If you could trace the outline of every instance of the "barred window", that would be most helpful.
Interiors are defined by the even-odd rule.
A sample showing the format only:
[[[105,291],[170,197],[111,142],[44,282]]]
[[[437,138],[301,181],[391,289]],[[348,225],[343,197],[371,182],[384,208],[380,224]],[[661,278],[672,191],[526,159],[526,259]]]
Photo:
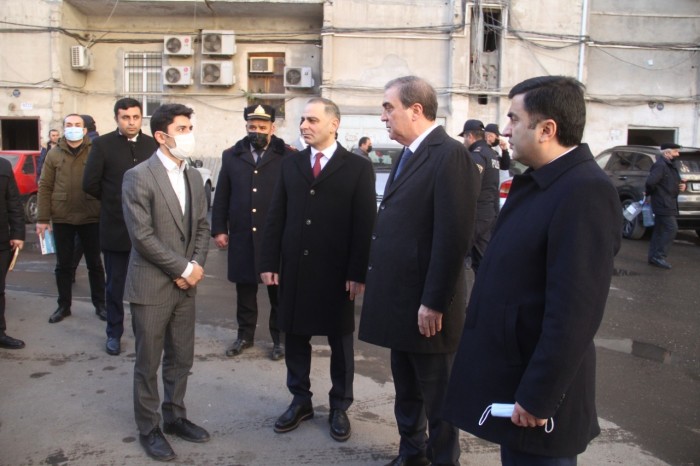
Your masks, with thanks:
[[[163,88],[162,81],[162,54],[159,52],[154,53],[150,52],[146,53],[142,52],[125,53],[124,60],[124,88],[126,96],[133,98],[141,102],[143,107],[143,113],[145,117],[150,117],[158,106],[161,105]]]

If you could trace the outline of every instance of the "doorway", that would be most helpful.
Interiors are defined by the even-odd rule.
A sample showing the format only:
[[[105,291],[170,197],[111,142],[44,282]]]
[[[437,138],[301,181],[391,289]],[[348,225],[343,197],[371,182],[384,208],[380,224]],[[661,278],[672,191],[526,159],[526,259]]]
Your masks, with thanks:
[[[0,148],[3,150],[40,150],[40,138],[39,117],[34,117],[18,118],[0,117]]]
[[[677,130],[669,128],[629,128],[627,144],[630,145],[645,145],[658,146],[662,143],[673,142],[677,142]]]

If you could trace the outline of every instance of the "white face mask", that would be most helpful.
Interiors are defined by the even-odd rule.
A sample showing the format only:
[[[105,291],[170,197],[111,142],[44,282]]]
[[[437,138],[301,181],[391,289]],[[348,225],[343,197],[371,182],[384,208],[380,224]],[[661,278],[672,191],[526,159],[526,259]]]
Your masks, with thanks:
[[[184,160],[193,155],[195,148],[195,141],[194,134],[192,132],[184,134],[180,134],[175,136],[171,136],[166,133],[163,133],[167,136],[174,139],[176,146],[172,148],[166,144],[171,154],[179,160]]]
[[[84,138],[84,128],[80,127],[65,127],[64,130],[64,136],[66,140],[73,142],[81,140]]]

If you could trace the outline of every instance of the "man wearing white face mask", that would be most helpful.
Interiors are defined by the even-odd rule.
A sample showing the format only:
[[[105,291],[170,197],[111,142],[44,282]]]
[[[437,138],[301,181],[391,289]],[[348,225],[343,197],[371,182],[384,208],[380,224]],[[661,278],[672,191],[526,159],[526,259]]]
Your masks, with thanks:
[[[87,132],[82,116],[75,114],[70,114],[64,118],[64,136],[47,154],[39,183],[38,200],[38,210],[36,232],[42,238],[47,230],[54,232],[57,265],[55,271],[58,295],[58,308],[49,319],[49,323],[56,323],[71,315],[72,291],[72,278],[76,272],[73,260],[75,236],[78,236],[83,247],[87,266],[92,300],[97,316],[102,318],[106,315],[105,306],[105,276],[99,248],[99,228],[100,200],[82,191],[82,181],[87,157],[91,147],[91,141],[86,136]]]
[[[135,419],[140,435],[140,442],[150,457],[163,461],[174,459],[176,455],[162,433],[174,434],[188,441],[200,443],[210,440],[209,432],[188,420],[184,400],[188,375],[193,364],[196,284],[204,277],[203,267],[207,255],[210,230],[206,219],[207,211],[206,199],[201,176],[197,170],[187,170],[184,159],[192,155],[195,145],[191,121],[192,109],[180,104],[167,104],[157,108],[151,118],[151,131],[159,147],[150,158],[125,173],[122,188],[124,218],[132,245],[126,280],[124,298],[130,302],[136,353],[134,372],[134,399]],[[161,407],[164,424],[161,432],[157,375],[162,357],[163,401]]]

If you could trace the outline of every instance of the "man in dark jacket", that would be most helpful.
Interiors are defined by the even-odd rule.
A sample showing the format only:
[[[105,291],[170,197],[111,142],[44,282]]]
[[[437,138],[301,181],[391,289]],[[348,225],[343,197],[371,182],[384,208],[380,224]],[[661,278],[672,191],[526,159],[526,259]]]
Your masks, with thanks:
[[[327,335],[331,351],[330,369],[332,388],[329,394],[330,416],[330,434],[336,441],[346,441],[352,433],[346,412],[353,400],[354,356],[353,352],[354,298],[363,292],[372,226],[376,210],[372,163],[368,159],[352,154],[335,142],[341,115],[336,104],[327,99],[317,97],[309,100],[301,116],[300,132],[310,147],[285,159],[266,222],[261,259],[262,280],[267,285],[280,285],[279,319],[280,329],[285,332],[286,347],[287,385],[293,396],[292,403],[275,423],[275,431],[281,433],[293,430],[303,421],[314,416],[310,390],[311,336]]]
[[[99,232],[100,247],[103,253],[106,272],[106,287],[107,333],[106,352],[111,355],[118,355],[121,350],[120,340],[123,333],[124,308],[123,303],[124,289],[131,245],[122,210],[122,183],[125,172],[148,158],[154,153],[158,146],[154,139],[141,131],[142,117],[142,108],[140,102],[131,98],[122,98],[115,103],[114,112],[118,128],[114,131],[94,139],[88,159],[82,181],[83,190],[101,201]]]
[[[38,209],[36,231],[42,239],[47,230],[52,230],[54,235],[57,265],[55,270],[58,294],[58,307],[49,319],[49,323],[56,323],[71,315],[72,293],[72,278],[76,269],[73,263],[76,233],[83,247],[87,266],[92,300],[96,314],[101,320],[106,320],[105,300],[105,279],[99,244],[99,224],[100,200],[83,191],[81,183],[91,145],[82,117],[77,114],[69,114],[64,119],[64,136],[59,141],[58,145],[49,151],[43,168],[38,191]]]
[[[587,145],[581,143],[586,111],[582,84],[570,77],[548,76],[527,79],[510,90],[509,122],[504,132],[513,148],[513,158],[529,167],[525,174],[515,176],[508,200],[501,212],[472,291],[463,332],[453,367],[444,409],[446,419],[462,429],[482,438],[501,445],[501,458],[504,465],[576,465],[576,457],[600,431],[595,404],[595,350],[593,339],[602,319],[612,275],[614,258],[621,243],[622,210],[617,193],[608,177],[596,163]],[[508,412],[495,411],[500,417],[488,416],[491,403],[510,404]]]
[[[60,137],[60,132],[56,129],[51,129],[48,134],[49,140],[44,148],[42,147],[39,158],[37,162],[36,175],[37,185],[39,182],[42,168],[45,161],[46,156],[52,147],[56,146]]]
[[[405,146],[400,159],[393,167],[379,209],[373,234],[359,334],[361,340],[391,349],[391,366],[395,389],[395,412],[400,438],[398,456],[388,465],[458,465],[460,452],[457,429],[444,421],[440,412],[463,321],[466,302],[466,279],[464,261],[472,241],[479,184],[478,172],[464,145],[450,137],[437,122],[437,96],[433,86],[420,78],[408,76],[393,80],[385,85],[382,119],[389,131],[389,137]]]
[[[5,296],[5,282],[7,273],[14,256],[23,247],[25,236],[25,220],[19,193],[10,162],[4,159],[0,159],[0,348],[11,349],[21,349],[26,345],[23,341],[11,337],[5,333],[6,329],[5,310],[6,303]]]
[[[679,193],[685,190],[685,184],[682,183],[678,168],[673,160],[679,156],[679,144],[665,143],[660,146],[662,153],[651,167],[650,173],[646,181],[646,193],[651,195],[651,204],[654,215],[654,226],[648,252],[648,261],[650,265],[665,269],[671,269],[671,265],[666,260],[669,250],[678,230],[678,226],[676,217],[679,213],[677,200]]]
[[[267,105],[252,105],[244,109],[247,136],[222,153],[222,164],[217,183],[217,190],[212,209],[212,234],[218,247],[223,248],[228,247],[228,279],[236,284],[237,302],[236,316],[238,325],[237,338],[225,352],[228,357],[236,356],[253,345],[258,316],[257,293],[260,276],[260,246],[268,210],[274,189],[279,177],[283,159],[294,152],[282,140],[274,135],[275,109]],[[279,360],[285,355],[277,320],[278,290],[276,285],[266,287],[271,307],[268,325],[273,344],[271,360]]]
[[[483,123],[479,120],[470,119],[465,122],[463,130],[459,135],[464,138],[464,143],[479,171],[481,182],[481,187],[477,203],[476,222],[472,247],[470,251],[471,267],[476,275],[479,265],[489,241],[496,218],[500,209],[499,188],[499,170],[500,166],[498,155],[490,146],[485,139],[485,131]]]

